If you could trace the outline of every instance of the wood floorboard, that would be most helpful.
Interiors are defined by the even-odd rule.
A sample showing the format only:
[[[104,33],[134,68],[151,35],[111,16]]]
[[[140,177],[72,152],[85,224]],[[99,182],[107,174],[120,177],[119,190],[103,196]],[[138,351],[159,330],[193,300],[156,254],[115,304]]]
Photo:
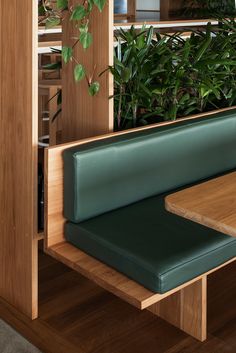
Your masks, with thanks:
[[[147,311],[142,312],[105,291],[75,272],[55,260],[40,252],[39,261],[39,319],[32,322],[9,305],[0,299],[0,317],[7,322],[25,337],[45,353],[236,353],[236,262],[210,276],[208,288],[208,339],[203,344],[199,342]]]

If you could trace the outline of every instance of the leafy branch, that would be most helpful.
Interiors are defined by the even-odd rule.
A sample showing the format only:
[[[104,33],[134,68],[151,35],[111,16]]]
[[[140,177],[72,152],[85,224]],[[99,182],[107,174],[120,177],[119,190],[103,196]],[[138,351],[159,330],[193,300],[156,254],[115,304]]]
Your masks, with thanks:
[[[74,38],[74,44],[71,46],[64,46],[62,49],[62,57],[65,64],[73,61],[74,67],[74,79],[78,83],[84,79],[86,80],[88,87],[88,93],[92,96],[96,95],[99,92],[100,86],[99,82],[95,80],[96,65],[95,65],[92,73],[88,74],[84,65],[82,65],[76,55],[76,46],[81,45],[85,51],[92,45],[93,40],[93,36],[90,30],[91,14],[96,6],[101,13],[103,11],[106,1],[107,0],[86,0],[78,1],[75,5],[71,5],[69,0],[56,0],[56,2],[52,0],[41,0],[41,6],[44,10],[44,16],[43,21],[45,22],[46,28],[52,28],[60,24],[68,13],[71,21],[78,32]]]

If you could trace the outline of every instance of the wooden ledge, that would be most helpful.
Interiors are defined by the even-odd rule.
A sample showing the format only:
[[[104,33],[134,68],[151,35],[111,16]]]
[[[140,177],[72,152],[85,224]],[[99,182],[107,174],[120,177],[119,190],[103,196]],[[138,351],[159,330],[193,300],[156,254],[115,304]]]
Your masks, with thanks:
[[[236,260],[236,258],[232,259],[226,263],[172,290],[163,294],[155,293],[145,288],[141,285],[115,270],[85,253],[67,242],[63,242],[50,247],[46,251],[47,253],[66,265],[83,275],[105,289],[141,310],[145,309],[177,292],[186,287],[198,281],[207,275]]]

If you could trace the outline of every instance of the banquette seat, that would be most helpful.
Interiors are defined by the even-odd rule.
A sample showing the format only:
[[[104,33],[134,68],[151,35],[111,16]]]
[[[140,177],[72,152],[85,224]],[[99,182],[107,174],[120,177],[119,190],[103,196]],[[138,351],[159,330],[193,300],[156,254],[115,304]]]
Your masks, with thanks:
[[[236,239],[227,235],[172,214],[165,210],[164,201],[165,196],[179,189],[236,169],[236,111],[231,111],[198,119],[182,121],[177,123],[91,141],[65,146],[60,152],[63,159],[63,187],[64,241],[86,254],[99,261],[153,293],[167,296],[195,279],[203,279],[210,272],[235,259],[236,255]],[[205,339],[205,334],[201,332],[194,337]],[[181,323],[179,327],[194,335],[192,331],[185,329]],[[201,316],[201,330],[204,321]],[[201,290],[198,294],[203,299]],[[48,191],[51,185],[48,181]],[[201,305],[205,305],[203,300]]]

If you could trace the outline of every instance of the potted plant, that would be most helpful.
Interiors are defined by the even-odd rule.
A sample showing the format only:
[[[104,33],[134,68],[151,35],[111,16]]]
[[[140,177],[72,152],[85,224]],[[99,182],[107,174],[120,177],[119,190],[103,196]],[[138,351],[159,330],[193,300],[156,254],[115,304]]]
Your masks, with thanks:
[[[143,29],[139,34],[133,26],[128,32],[121,30],[117,36],[118,45],[115,50],[115,57],[114,66],[109,68],[114,76],[115,126],[117,130],[153,123],[165,120],[172,120],[192,114],[203,113],[213,110],[232,106],[236,104],[236,23],[232,20],[222,20],[222,24],[218,28],[212,27],[209,22],[205,31],[192,31],[190,36],[184,40],[181,33],[160,36],[157,32],[154,36],[153,27],[147,30]]]

